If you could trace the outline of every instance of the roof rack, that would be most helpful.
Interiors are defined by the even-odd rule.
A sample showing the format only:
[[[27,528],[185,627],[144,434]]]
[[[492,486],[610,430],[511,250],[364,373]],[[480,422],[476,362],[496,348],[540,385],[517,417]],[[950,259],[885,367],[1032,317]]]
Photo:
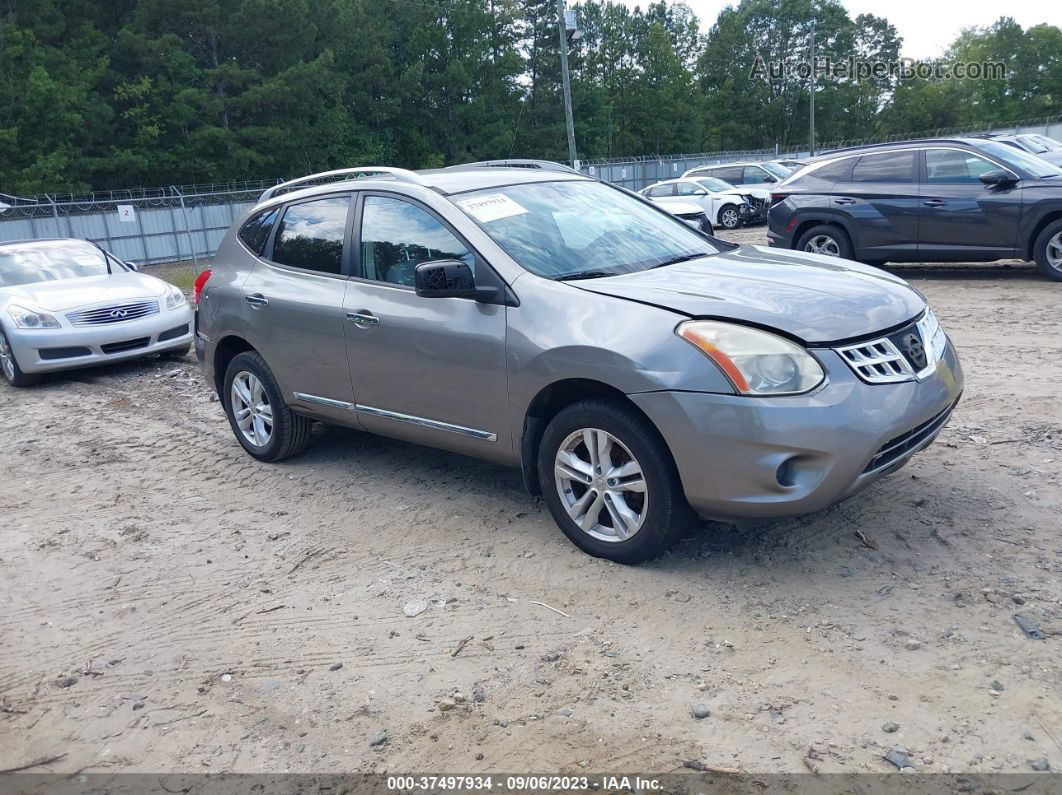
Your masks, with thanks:
[[[340,169],[317,173],[296,179],[284,182],[269,188],[260,195],[258,202],[260,203],[275,196],[279,193],[289,191],[298,185],[327,178],[357,174],[381,174],[388,175],[397,180],[425,186],[424,181],[415,172],[399,168],[370,166],[363,167]]]
[[[456,165],[448,167],[444,170],[468,170],[478,168],[518,168],[537,169],[579,174],[577,170],[558,162],[533,159],[501,159],[499,160],[488,160]]]

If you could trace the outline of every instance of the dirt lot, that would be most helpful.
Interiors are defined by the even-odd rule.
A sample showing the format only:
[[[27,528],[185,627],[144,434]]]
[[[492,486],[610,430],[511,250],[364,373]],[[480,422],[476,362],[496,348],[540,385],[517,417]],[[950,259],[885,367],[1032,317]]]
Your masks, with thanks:
[[[338,429],[320,429],[306,455],[281,465],[260,465],[242,453],[192,360],[152,361],[54,377],[30,391],[0,387],[0,561],[0,769],[61,755],[51,771],[672,771],[689,759],[749,771],[804,771],[809,746],[821,771],[891,771],[881,755],[900,745],[919,771],[1029,771],[1037,759],[1062,769],[1062,369],[1058,320],[1062,290],[1023,267],[904,269],[927,295],[962,353],[968,380],[965,400],[935,446],[900,472],[853,500],[816,515],[743,530],[709,523],[656,563],[629,569],[584,556],[564,539],[540,503],[523,493],[518,473],[464,458]],[[1015,624],[1016,613],[1038,625],[1047,638],[1030,640]],[[403,606],[426,602],[425,612],[407,618]],[[760,240],[762,228],[736,236]],[[695,704],[711,712],[695,720]]]

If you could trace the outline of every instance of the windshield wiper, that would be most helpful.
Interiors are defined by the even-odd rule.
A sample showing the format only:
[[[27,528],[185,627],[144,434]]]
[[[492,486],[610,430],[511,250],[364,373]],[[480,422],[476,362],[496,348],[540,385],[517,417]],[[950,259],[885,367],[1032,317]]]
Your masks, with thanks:
[[[680,255],[660,263],[651,266],[650,269],[660,268],[709,256],[709,254],[703,253],[692,253],[690,254]]]
[[[600,278],[620,275],[620,272],[612,271],[591,270],[566,274],[554,277],[554,281],[571,281],[576,280]]]

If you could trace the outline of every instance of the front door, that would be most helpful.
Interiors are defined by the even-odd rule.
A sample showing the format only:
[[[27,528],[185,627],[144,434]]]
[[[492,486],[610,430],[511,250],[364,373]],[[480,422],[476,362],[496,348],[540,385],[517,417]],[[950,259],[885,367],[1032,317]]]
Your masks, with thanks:
[[[925,151],[925,171],[920,188],[921,218],[919,229],[919,257],[927,260],[940,259],[952,260],[967,258],[987,261],[1014,256],[1021,210],[1020,187],[1017,181],[1001,186],[987,186],[980,182],[980,174],[1001,170],[1000,166],[974,153],[959,149],[931,148]]]
[[[352,383],[361,425],[373,432],[505,462],[511,458],[505,353],[506,307],[457,298],[421,298],[414,291],[414,270],[419,263],[445,259],[461,259],[475,270],[488,267],[430,210],[401,196],[373,193],[362,197],[359,228],[355,230],[360,262],[346,292],[344,332]]]

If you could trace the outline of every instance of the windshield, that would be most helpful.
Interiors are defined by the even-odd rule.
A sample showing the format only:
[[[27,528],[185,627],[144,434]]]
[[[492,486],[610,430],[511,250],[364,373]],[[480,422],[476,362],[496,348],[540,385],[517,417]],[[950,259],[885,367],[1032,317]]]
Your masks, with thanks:
[[[48,241],[9,245],[0,247],[0,287],[11,287],[49,281],[105,275],[111,272],[108,262],[101,250],[90,244],[73,241]]]
[[[1033,136],[1019,136],[1015,139],[1019,141],[1026,150],[1035,154],[1041,154],[1049,150],[1045,146]]]
[[[1062,176],[1062,170],[1037,156],[1016,148],[992,140],[979,144],[983,150],[1005,164],[1029,173],[1036,178]]]
[[[725,191],[733,189],[732,185],[720,179],[708,177],[698,177],[695,181],[710,191],[715,192]]]
[[[775,176],[780,178],[784,178],[788,176],[791,170],[777,163],[769,162],[764,162],[759,164],[765,169]]]
[[[559,181],[518,185],[474,191],[455,198],[455,203],[478,224],[521,266],[539,276],[556,279],[581,274],[611,275],[635,272],[674,261],[718,253],[721,249],[683,222],[616,188],[592,181]]]

